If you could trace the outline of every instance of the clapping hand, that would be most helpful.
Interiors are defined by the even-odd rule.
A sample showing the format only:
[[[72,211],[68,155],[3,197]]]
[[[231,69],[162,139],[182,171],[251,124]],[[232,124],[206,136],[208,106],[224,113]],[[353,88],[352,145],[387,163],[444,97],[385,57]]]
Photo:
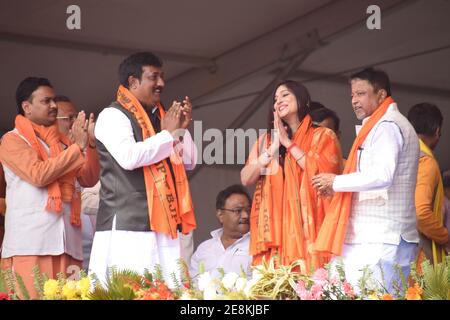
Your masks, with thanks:
[[[181,113],[182,111],[181,118],[181,128],[186,129],[189,125],[192,120],[192,104],[188,96],[187,95],[183,101],[183,103],[181,106]]]
[[[91,146],[95,146],[95,139],[94,130],[95,126],[94,115],[92,112],[89,117],[88,125],[88,129],[89,145]]]
[[[87,145],[88,141],[88,130],[90,121],[86,119],[86,115],[85,115],[84,111],[82,111],[78,113],[77,117],[72,126],[70,133],[71,137],[75,143],[79,146],[82,151],[84,151]]]
[[[274,115],[274,128],[278,131],[279,139],[280,143],[286,148],[290,146],[292,142],[289,138],[287,131],[282,121],[279,117],[278,113],[275,110]]]
[[[162,119],[161,122],[161,130],[166,130],[170,132],[170,133],[174,133],[175,131],[181,127],[181,103],[174,100],[171,107]]]

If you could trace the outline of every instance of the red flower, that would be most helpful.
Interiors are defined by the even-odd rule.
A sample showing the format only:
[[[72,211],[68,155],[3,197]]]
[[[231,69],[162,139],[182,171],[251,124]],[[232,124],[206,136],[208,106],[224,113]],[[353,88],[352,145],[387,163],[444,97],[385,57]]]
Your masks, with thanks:
[[[150,287],[146,288],[142,288],[138,291],[138,295],[137,300],[175,300],[171,291],[164,282],[157,280],[153,282],[146,280],[147,285]]]
[[[10,296],[6,293],[2,292],[0,292],[0,300],[11,300]]]

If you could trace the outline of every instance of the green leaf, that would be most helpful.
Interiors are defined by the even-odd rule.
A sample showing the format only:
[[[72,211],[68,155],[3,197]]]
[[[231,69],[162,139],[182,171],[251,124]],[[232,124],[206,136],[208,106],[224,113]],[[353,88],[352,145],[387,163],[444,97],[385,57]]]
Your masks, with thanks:
[[[22,296],[24,300],[30,300],[30,296],[28,291],[21,276],[17,273],[16,274],[16,280],[20,290]]]

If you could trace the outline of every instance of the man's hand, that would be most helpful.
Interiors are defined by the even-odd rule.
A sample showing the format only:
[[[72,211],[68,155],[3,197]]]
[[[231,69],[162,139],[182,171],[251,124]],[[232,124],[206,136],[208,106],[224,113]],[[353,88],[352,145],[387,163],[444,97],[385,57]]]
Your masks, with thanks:
[[[87,145],[88,141],[88,132],[89,122],[86,118],[84,111],[82,111],[78,113],[77,117],[72,126],[71,133],[73,141],[79,146],[82,151],[84,151]]]
[[[174,101],[171,107],[162,119],[161,122],[161,130],[166,130],[172,133],[181,127],[181,103]]]
[[[181,118],[181,127],[182,129],[186,129],[189,125],[192,120],[192,104],[188,96],[187,95],[183,101],[183,105],[181,107],[181,113],[182,111]]]
[[[89,117],[88,125],[88,129],[89,145],[91,146],[95,146],[95,139],[94,130],[95,126],[94,115],[92,112]]]
[[[323,173],[321,174],[315,175],[312,179],[312,184],[314,188],[318,191],[319,195],[326,196],[331,196],[334,194],[333,185],[334,180],[336,176],[335,174],[329,173]]]

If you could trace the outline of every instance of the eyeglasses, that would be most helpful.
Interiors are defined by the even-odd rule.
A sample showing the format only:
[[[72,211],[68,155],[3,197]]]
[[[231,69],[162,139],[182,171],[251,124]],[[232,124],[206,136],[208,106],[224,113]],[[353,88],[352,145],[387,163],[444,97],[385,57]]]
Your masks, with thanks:
[[[77,115],[71,115],[69,116],[57,116],[56,119],[67,120],[71,121],[75,121],[75,120],[77,117]]]
[[[221,208],[220,210],[228,211],[233,213],[233,214],[237,216],[238,215],[242,215],[243,212],[250,213],[251,209],[251,207],[241,207],[232,209]]]

